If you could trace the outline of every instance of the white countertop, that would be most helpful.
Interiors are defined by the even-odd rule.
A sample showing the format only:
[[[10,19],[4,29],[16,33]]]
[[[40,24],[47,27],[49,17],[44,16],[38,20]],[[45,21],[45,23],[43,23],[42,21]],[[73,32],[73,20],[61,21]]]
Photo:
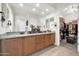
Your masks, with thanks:
[[[5,34],[7,35],[2,35],[1,34],[0,39],[4,39],[13,38],[19,37],[30,36],[38,35],[49,34],[56,33],[54,32],[47,32],[43,33],[39,33],[27,34],[19,34],[9,35]]]

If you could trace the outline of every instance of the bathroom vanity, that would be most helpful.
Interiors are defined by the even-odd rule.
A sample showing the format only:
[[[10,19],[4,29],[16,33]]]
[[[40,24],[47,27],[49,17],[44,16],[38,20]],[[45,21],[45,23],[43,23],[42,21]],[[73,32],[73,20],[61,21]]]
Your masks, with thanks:
[[[44,33],[38,33],[28,34],[24,34],[10,35],[4,35],[0,37],[0,55],[5,56],[24,56],[29,55],[38,51],[46,48],[52,45],[54,45],[55,41],[55,33],[53,32],[48,32]]]

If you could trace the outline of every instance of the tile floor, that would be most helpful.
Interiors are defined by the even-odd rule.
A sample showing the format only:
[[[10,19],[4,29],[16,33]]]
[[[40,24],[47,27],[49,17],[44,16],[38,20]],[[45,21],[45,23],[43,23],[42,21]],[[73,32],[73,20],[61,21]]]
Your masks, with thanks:
[[[65,43],[61,42],[61,46],[58,47],[52,46],[40,51],[33,54],[30,56],[79,56],[79,52],[78,54],[76,47],[77,49],[76,44],[74,45],[64,42]]]

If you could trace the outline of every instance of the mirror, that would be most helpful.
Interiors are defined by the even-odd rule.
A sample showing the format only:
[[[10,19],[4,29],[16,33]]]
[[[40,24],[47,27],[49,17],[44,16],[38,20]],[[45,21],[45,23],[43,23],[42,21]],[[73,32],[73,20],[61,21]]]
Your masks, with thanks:
[[[46,22],[46,28],[52,28],[57,25],[54,24],[54,17],[51,18],[47,19],[46,18],[45,24]]]
[[[52,18],[46,19],[45,24],[46,28],[52,31],[55,31],[55,29],[57,26],[56,21],[55,23],[54,17],[50,17]]]
[[[50,28],[48,27],[50,26],[49,19],[46,19],[46,28]]]
[[[54,26],[54,17],[50,18],[50,28],[53,28]]]

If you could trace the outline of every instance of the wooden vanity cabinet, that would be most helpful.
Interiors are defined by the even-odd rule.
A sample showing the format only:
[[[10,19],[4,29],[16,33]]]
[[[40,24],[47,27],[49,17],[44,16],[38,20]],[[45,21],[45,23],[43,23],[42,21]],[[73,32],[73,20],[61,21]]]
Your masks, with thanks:
[[[5,39],[1,39],[0,42],[0,49],[1,47],[0,51],[1,55],[6,56],[24,56],[29,55],[35,52],[45,48],[49,46],[54,44],[55,42],[55,34],[41,34],[41,35],[27,36],[20,37],[12,38],[7,39],[9,38]]]
[[[47,34],[46,36],[45,34],[44,41],[44,47],[47,47],[54,44],[55,42],[55,34]]]
[[[11,40],[7,39],[5,40],[3,40],[2,43],[2,55],[6,55],[4,56],[9,55],[7,56],[11,55],[10,56],[14,55],[18,55],[18,49],[17,51],[18,48],[17,43],[17,39],[9,39]]]
[[[35,42],[36,46],[35,44],[35,49],[36,51],[40,50],[40,36],[36,36]]]
[[[37,51],[43,49],[44,47],[44,36],[43,35],[39,35],[37,36],[36,37],[36,41],[35,39],[36,45],[36,49]]]
[[[41,37],[41,47],[43,50],[44,47],[44,43],[45,45],[44,40],[45,42],[45,37],[44,36],[46,35],[41,35],[40,39]]]
[[[47,33],[44,38],[44,46],[45,48],[49,46],[49,35]]]
[[[23,43],[24,37],[19,38],[17,39],[18,41],[18,46],[17,44],[18,48],[18,56],[23,56]]]
[[[34,52],[35,52],[35,37],[33,36],[28,36],[30,37],[25,37],[25,39],[23,41],[23,51],[24,55],[28,55]]]
[[[55,41],[55,34],[50,34],[49,37],[49,45],[53,45]]]
[[[38,51],[51,45],[54,44],[55,37],[53,36],[55,35],[50,34],[46,34],[44,35],[39,35],[26,37],[25,38],[23,41],[23,45],[24,49],[23,47],[24,51],[23,53],[25,54],[23,55],[28,55],[33,53],[34,52]]]
[[[22,49],[22,39],[24,38],[11,38],[13,39],[9,38],[11,39],[3,39],[2,42],[2,55],[7,56],[13,56],[22,55],[23,54]]]

